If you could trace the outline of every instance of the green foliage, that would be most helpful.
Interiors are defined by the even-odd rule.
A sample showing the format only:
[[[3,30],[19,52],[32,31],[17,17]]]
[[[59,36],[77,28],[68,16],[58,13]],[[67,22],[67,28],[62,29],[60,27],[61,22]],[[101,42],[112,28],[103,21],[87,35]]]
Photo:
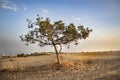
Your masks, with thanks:
[[[78,43],[80,39],[86,39],[89,35],[90,32],[92,32],[92,29],[86,28],[85,29],[83,25],[77,26],[76,26],[72,23],[71,22],[68,26],[64,26],[66,25],[61,21],[57,21],[53,23],[50,22],[49,18],[46,18],[44,21],[43,19],[39,17],[39,16],[38,14],[38,18],[37,18],[35,23],[32,23],[31,20],[27,19],[28,23],[28,28],[32,28],[32,30],[31,30],[25,35],[20,36],[21,40],[27,42],[27,44],[28,46],[28,43],[32,43],[39,42],[39,45],[42,46],[48,45],[52,45],[55,44],[53,45],[68,44],[72,42],[77,43]]]

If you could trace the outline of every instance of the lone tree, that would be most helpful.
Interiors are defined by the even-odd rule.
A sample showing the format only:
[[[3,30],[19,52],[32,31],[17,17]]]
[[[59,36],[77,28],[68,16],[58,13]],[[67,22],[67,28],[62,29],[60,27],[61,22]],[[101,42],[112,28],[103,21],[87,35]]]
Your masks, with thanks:
[[[53,23],[50,22],[49,18],[47,18],[44,20],[41,16],[40,18],[38,14],[37,17],[37,18],[35,22],[33,23],[31,20],[27,19],[28,23],[28,28],[32,29],[30,31],[29,30],[27,34],[23,36],[23,35],[20,36],[21,40],[26,42],[27,46],[30,42],[30,44],[35,44],[33,43],[38,42],[39,44],[39,46],[43,47],[48,45],[52,45],[53,46],[55,50],[58,63],[60,64],[60,60],[59,55],[62,49],[62,45],[68,45],[69,47],[70,43],[74,42],[75,46],[76,45],[80,42],[78,41],[82,39],[87,39],[85,38],[89,37],[90,32],[92,32],[92,29],[86,28],[85,29],[83,25],[77,26],[76,26],[72,23],[68,24],[70,25],[66,25],[60,20],[61,21],[57,21]],[[59,46],[59,48],[60,46],[59,51],[57,47]]]

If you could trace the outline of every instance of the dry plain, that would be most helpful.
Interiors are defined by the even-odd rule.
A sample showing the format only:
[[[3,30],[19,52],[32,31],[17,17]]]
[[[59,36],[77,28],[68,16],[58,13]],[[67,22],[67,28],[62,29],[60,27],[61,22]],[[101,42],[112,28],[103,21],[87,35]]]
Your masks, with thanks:
[[[61,60],[61,64],[60,65],[56,63],[56,55],[54,54],[39,56],[22,57],[16,58],[5,58],[7,59],[1,58],[0,61],[0,80],[120,80],[120,51],[110,51],[108,52],[95,52],[73,53],[61,54],[60,56]]]

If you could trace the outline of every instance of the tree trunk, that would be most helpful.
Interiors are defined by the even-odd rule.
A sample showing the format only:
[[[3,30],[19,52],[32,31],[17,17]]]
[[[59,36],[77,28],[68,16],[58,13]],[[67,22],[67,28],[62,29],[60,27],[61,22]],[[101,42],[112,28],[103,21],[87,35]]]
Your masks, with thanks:
[[[55,44],[53,45],[55,50],[58,63],[59,65],[61,63],[60,60],[58,51],[56,45]]]

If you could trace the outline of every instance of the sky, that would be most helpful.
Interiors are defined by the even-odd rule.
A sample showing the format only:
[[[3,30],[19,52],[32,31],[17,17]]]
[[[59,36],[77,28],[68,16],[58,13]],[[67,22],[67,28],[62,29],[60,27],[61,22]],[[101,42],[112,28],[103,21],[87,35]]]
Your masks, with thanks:
[[[26,19],[29,19],[33,21],[34,22],[35,21],[37,17],[36,15],[38,14],[45,19],[45,18],[49,17],[50,18],[52,22],[60,20],[63,20],[66,24],[73,23],[77,26],[79,25],[83,25],[92,29],[94,30],[86,40],[81,40],[80,44],[78,46],[74,46],[72,43],[69,50],[68,48],[67,50],[66,46],[63,46],[63,52],[72,52],[91,51],[109,51],[120,50],[120,0],[0,0],[0,54],[15,54],[22,53],[41,52],[54,52],[54,51],[53,47],[49,46],[43,47],[42,48],[37,45],[38,44],[26,46],[20,39],[19,36],[26,33],[30,30],[27,27],[27,23]]]

